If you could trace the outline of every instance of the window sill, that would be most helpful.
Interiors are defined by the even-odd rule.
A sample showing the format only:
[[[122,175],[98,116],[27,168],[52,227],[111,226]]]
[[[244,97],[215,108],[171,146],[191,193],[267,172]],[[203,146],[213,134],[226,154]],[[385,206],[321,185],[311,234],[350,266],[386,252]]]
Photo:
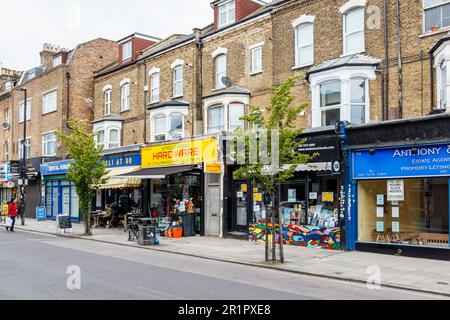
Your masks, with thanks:
[[[424,32],[423,34],[419,35],[419,38],[424,38],[432,36],[439,35],[444,33],[448,33],[450,30],[450,26],[449,26],[439,29],[439,30],[434,32],[430,31]]]
[[[263,73],[262,69],[261,71],[254,72],[250,73],[250,76],[254,76],[259,75]]]
[[[183,98],[184,94],[176,96],[174,96],[172,98],[172,100],[176,99]]]
[[[355,55],[360,54],[365,54],[366,52],[365,48],[364,50],[360,51],[357,51],[349,53],[345,53],[340,56],[342,58]]]
[[[313,61],[312,63],[310,63],[302,65],[298,65],[291,68],[293,70],[303,69],[304,68],[311,67],[315,64],[314,63]]]
[[[128,110],[121,110],[120,113],[126,113],[131,111],[131,109],[126,109]]]
[[[58,112],[57,111],[57,109],[55,110],[44,113],[42,113],[42,116],[44,116]]]

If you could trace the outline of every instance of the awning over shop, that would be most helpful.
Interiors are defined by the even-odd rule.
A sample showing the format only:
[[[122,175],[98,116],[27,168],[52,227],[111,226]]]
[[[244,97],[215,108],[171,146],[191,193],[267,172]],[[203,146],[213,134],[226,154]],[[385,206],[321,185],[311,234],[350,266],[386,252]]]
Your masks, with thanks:
[[[97,186],[97,188],[102,190],[109,189],[118,189],[135,188],[139,188],[141,185],[141,179],[135,177],[131,178],[118,178],[118,176],[131,173],[135,171],[140,169],[140,167],[122,167],[116,168],[108,169],[109,173],[107,175],[108,179],[107,183]]]
[[[183,166],[177,166],[161,167],[149,168],[143,169],[129,173],[125,173],[116,177],[116,178],[129,179],[161,179],[165,178],[165,176],[179,173],[188,172],[196,169],[200,169],[198,165],[187,165]]]

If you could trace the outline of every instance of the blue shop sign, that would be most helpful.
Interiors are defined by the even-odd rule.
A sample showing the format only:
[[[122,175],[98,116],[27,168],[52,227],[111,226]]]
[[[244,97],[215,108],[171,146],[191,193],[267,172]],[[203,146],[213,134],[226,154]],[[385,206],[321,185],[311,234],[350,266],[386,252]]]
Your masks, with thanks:
[[[54,162],[51,163],[41,164],[41,168],[40,170],[42,175],[54,175],[67,174],[69,170],[69,165],[75,160],[66,160],[62,161]]]
[[[353,152],[353,179],[368,179],[401,178],[431,177],[444,176],[450,176],[450,144],[446,145],[433,145],[384,149],[366,150]]]
[[[128,167],[137,166],[141,166],[141,155],[139,154],[134,154],[132,155],[127,155],[115,157],[112,157],[104,158],[103,161],[106,165],[107,168]]]

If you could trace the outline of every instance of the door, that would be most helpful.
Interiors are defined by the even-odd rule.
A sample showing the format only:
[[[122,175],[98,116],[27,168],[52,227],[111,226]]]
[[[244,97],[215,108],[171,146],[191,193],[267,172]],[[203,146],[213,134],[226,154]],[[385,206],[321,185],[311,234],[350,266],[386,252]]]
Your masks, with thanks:
[[[220,187],[218,186],[209,186],[206,192],[206,228],[205,232],[207,236],[219,236],[220,234]]]
[[[64,187],[62,187],[62,206],[61,211],[63,215],[69,215],[70,217],[70,187],[66,186]]]
[[[235,182],[234,186],[233,199],[233,231],[242,232],[248,233],[249,217],[249,185],[245,182]]]

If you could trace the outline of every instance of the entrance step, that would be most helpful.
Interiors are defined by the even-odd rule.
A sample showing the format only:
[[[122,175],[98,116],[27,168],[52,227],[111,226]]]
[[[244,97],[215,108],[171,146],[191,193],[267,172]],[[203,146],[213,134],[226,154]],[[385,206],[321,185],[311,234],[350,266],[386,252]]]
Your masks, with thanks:
[[[233,231],[235,232],[228,232],[228,238],[235,239],[244,240],[248,240],[249,238],[248,234],[244,232],[239,232]]]

